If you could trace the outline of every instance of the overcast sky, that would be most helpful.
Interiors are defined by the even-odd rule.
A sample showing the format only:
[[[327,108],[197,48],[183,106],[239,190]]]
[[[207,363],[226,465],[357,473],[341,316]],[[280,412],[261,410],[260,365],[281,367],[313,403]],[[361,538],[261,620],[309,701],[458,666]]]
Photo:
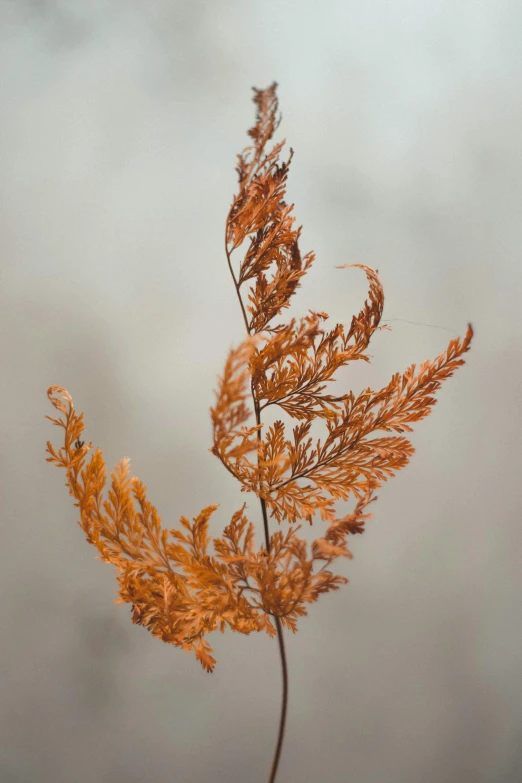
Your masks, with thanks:
[[[339,264],[362,263],[378,268],[386,296],[384,318],[394,329],[374,335],[371,365],[351,367],[339,375],[338,390],[384,387],[393,373],[437,356],[472,322],[476,335],[465,365],[442,387],[433,413],[415,428],[413,461],[379,491],[365,534],[353,542],[354,557],[337,568],[351,583],[313,604],[295,636],[286,631],[291,701],[278,783],[515,783],[522,779],[521,454],[521,269],[522,5],[516,0],[301,0],[297,2],[65,0],[0,0],[1,229],[0,302],[0,485],[2,536],[0,552],[0,783],[199,783],[267,780],[279,721],[281,677],[277,643],[262,634],[211,634],[218,665],[210,675],[189,655],[132,624],[129,605],[117,606],[114,572],[85,541],[61,471],[45,461],[45,441],[61,445],[45,390],[51,385],[66,386],[86,420],[86,439],[102,449],[109,470],[126,455],[168,528],[218,502],[210,533],[217,536],[243,502],[261,537],[260,509],[210,453],[213,392],[230,346],[243,339],[243,323],[224,255],[224,221],[236,188],[235,157],[246,145],[255,114],[251,91],[276,81],[283,120],[277,135],[295,150],[287,190],[301,234],[301,250],[318,256],[288,314],[299,316],[315,308],[346,324],[360,309],[368,290],[361,270],[336,270]]]

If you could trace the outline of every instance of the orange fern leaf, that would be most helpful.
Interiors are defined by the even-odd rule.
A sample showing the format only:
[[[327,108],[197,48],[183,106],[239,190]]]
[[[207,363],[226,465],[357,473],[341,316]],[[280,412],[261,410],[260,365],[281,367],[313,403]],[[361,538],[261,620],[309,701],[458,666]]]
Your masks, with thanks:
[[[275,82],[265,90],[255,90],[256,124],[248,131],[253,143],[238,156],[239,189],[226,218],[225,252],[247,330],[246,340],[229,352],[212,407],[213,444],[210,450],[247,491],[260,497],[265,537],[264,546],[255,548],[253,526],[242,509],[234,513],[222,536],[213,540],[214,554],[209,554],[208,524],[218,506],[209,504],[192,522],[181,516],[179,529],[165,529],[140,480],[130,475],[130,460],[124,457],[111,473],[111,487],[103,500],[107,472],[100,448],[85,462],[93,444],[79,441],[84,429],[83,414],[76,414],[70,394],[62,387],[50,387],[48,397],[63,418],[47,418],[64,429],[64,445],[57,451],[47,442],[48,459],[66,470],[66,483],[80,513],[79,524],[104,561],[116,566],[120,603],[131,603],[133,621],[148,628],[153,635],[195,654],[204,669],[212,672],[215,662],[206,635],[227,626],[242,633],[263,630],[282,641],[282,625],[296,632],[298,618],[307,614],[306,605],[348,581],[328,569],[338,557],[352,558],[347,536],[362,534],[375,489],[407,464],[415,449],[404,434],[431,412],[439,386],[461,366],[474,334],[470,324],[464,339],[454,339],[438,358],[394,375],[384,388],[335,396],[326,392],[338,369],[356,360],[370,361],[366,350],[375,331],[390,328],[380,325],[385,297],[377,271],[358,263],[338,268],[357,267],[365,272],[369,286],[368,297],[347,330],[341,323],[326,329],[327,314],[318,310],[286,323],[271,323],[287,306],[314,259],[313,252],[302,256],[299,247],[301,228],[294,230],[293,206],[283,200],[293,150],[285,163],[278,160],[285,141],[264,152],[280,122]],[[290,435],[280,419],[265,429],[260,414],[274,404],[298,422]],[[324,533],[309,546],[298,535],[300,519],[311,523],[318,512],[325,526]],[[355,511],[337,520],[335,503],[355,495]],[[292,522],[287,530],[269,533],[268,513],[279,523]],[[311,427],[315,420],[325,425],[324,438],[312,438]],[[235,274],[231,255],[246,243],[246,249]]]

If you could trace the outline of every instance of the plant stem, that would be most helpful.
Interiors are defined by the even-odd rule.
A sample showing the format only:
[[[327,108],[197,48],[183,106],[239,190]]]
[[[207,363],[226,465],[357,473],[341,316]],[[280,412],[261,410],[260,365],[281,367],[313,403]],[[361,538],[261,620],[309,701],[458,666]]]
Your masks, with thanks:
[[[281,659],[283,687],[282,701],[278,735],[268,783],[275,783],[283,743],[288,702],[288,672],[282,625],[279,616],[274,616]],[[229,268],[236,290],[247,332],[250,335],[250,327],[241,295],[239,286],[232,265],[231,258],[225,232],[225,250]],[[270,553],[270,539],[265,499],[260,498],[262,513],[267,553]],[[252,385],[252,391],[257,425],[261,424],[261,410]],[[259,429],[256,434],[259,442],[261,439],[261,433]],[[227,220],[227,227],[230,215],[230,211]]]
[[[281,623],[279,617],[275,616],[275,621],[277,630],[279,646],[281,657],[283,681],[283,694],[278,737],[277,742],[268,783],[274,783],[276,776],[283,743],[284,734],[288,701],[288,676],[287,665],[284,642]]]
[[[282,667],[283,691],[278,736],[269,778],[268,783],[274,783],[277,773],[283,742],[286,721],[286,717],[288,702],[288,673],[286,656],[282,626],[279,616],[274,617],[276,626]],[[263,508],[264,521],[266,521],[266,507],[263,499],[260,500]]]
[[[232,264],[230,251],[228,249],[227,232],[228,228],[228,224],[231,210],[230,210],[226,220],[225,239],[225,251],[229,268],[234,284],[240,305],[242,313],[246,328],[248,334],[250,334],[250,329],[247,316],[241,295],[240,290],[233,268]]]
[[[275,614],[274,618],[276,626],[279,647],[281,659],[283,686],[282,702],[278,735],[268,783],[275,783],[283,743],[288,702],[288,672],[282,625],[279,617]],[[266,504],[264,499],[260,497],[263,519],[266,545],[268,554],[270,551],[270,542]],[[260,411],[257,401],[255,401],[256,417],[257,424],[261,423]],[[260,430],[258,430],[258,438],[260,438]]]

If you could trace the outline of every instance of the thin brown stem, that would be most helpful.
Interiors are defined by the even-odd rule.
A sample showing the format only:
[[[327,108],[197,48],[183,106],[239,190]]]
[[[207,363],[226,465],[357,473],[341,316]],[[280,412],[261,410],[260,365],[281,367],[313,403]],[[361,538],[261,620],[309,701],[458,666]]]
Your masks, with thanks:
[[[277,742],[273,759],[268,783],[274,783],[278,768],[283,742],[286,721],[286,717],[288,702],[288,672],[282,625],[279,616],[274,616],[281,659],[283,686],[282,702]],[[263,520],[267,552],[270,553],[270,539],[266,506],[265,500],[260,498]],[[256,417],[256,423],[261,425],[261,419],[259,405],[254,397]],[[257,431],[258,441],[261,437],[260,430]]]
[[[278,736],[277,743],[274,755],[268,783],[274,783],[278,768],[283,742],[286,719],[288,700],[288,675],[287,664],[282,627],[280,619],[276,615],[275,621],[281,658],[283,682],[283,694]]]
[[[244,320],[246,328],[248,334],[250,334],[250,328],[247,316],[240,292],[239,287],[232,265],[230,253],[228,249],[228,243],[227,236],[230,211],[227,217],[225,231],[225,251],[229,268],[234,284],[240,305]]]
[[[276,746],[272,762],[268,783],[275,783],[283,743],[288,702],[288,670],[282,625],[279,616],[274,617],[276,627],[281,661],[283,685],[282,701],[278,734]],[[232,265],[228,247],[227,236],[225,232],[225,250],[230,271],[233,279],[244,320],[247,332],[250,335],[250,328],[238,284]],[[260,498],[262,513],[267,554],[270,552],[270,537],[265,499]],[[255,395],[252,384],[252,392],[257,424],[261,425],[261,414],[260,407]],[[257,432],[258,441],[262,440],[260,428]],[[226,227],[227,232],[229,216],[227,216]]]

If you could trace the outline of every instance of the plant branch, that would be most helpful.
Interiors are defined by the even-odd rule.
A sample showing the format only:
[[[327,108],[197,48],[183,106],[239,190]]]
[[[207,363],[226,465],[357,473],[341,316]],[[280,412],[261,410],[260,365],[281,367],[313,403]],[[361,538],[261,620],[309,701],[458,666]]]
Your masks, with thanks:
[[[288,671],[282,624],[278,616],[274,617],[277,633],[282,669],[283,689],[281,710],[278,735],[268,783],[275,783],[283,742],[288,702]],[[229,268],[233,279],[248,335],[250,333],[250,328],[238,284],[234,273],[228,248],[227,235],[230,212],[226,222],[225,249]],[[270,553],[270,537],[265,500],[260,497],[267,553]],[[252,384],[251,386],[257,425],[261,424],[260,406],[256,398]],[[258,441],[261,442],[261,433],[259,428],[257,434]]]
[[[228,240],[227,238],[228,226],[230,215],[230,209],[225,225],[225,251],[229,268],[234,284],[240,305],[244,320],[246,328],[248,334],[250,334],[250,328],[247,316],[240,292],[238,283],[232,266],[231,257],[230,253],[228,249]]]

